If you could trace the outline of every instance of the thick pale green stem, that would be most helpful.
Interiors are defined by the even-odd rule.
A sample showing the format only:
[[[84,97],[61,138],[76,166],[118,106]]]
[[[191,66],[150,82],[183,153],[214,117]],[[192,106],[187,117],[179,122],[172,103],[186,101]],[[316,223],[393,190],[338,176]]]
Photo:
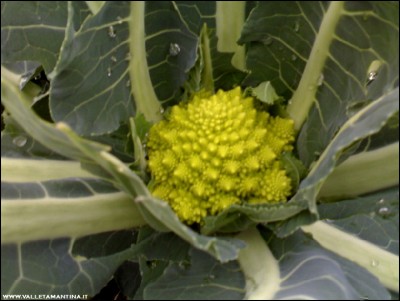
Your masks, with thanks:
[[[350,234],[344,232],[334,227],[329,225],[324,222],[319,221],[311,225],[302,227],[303,231],[312,235],[315,240],[325,248],[337,254],[358,264],[366,269],[378,278],[384,286],[390,289],[399,292],[399,257],[392,253],[388,252],[377,246]]]
[[[204,68],[202,74],[202,80],[204,87],[207,91],[214,91],[214,84],[213,71],[212,60],[211,55],[210,42],[208,34],[207,26],[208,25],[204,24],[201,33],[201,50],[204,62]]]
[[[37,160],[14,158],[3,158],[1,160],[1,178],[2,182],[17,182],[21,183],[26,182],[32,182],[54,180],[71,177],[92,178],[97,178],[90,173],[82,169],[79,162],[75,161],[47,160]]]
[[[399,181],[399,142],[375,150],[358,154],[350,157],[336,168],[323,185],[319,193],[318,199],[325,198],[331,199],[337,197],[351,197],[398,185]]]
[[[121,192],[113,193],[71,199],[57,199],[47,198],[43,199],[15,200],[6,201],[2,200],[1,205],[1,239],[2,243],[15,243],[25,241],[44,239],[51,239],[61,237],[76,237],[109,231],[138,227],[146,224],[131,197]]]
[[[131,17],[129,23],[129,28],[130,34],[129,43],[131,55],[129,70],[132,92],[134,96],[137,109],[138,112],[143,114],[147,121],[152,122],[156,122],[162,119],[161,110],[161,106],[155,93],[150,77],[145,46],[145,1],[133,1],[131,4]]]
[[[247,246],[240,251],[238,260],[246,279],[246,300],[272,300],[275,294],[280,288],[280,272],[278,262],[270,250],[267,244],[256,228],[252,228],[241,233],[236,237],[245,242]]]
[[[218,39],[217,50],[221,52],[235,52],[232,61],[233,66],[241,70],[245,70],[245,47],[237,44],[238,39],[239,40],[245,19],[245,11],[246,1],[217,1],[216,10],[216,32]]]
[[[306,119],[310,109],[315,100],[315,96],[318,88],[318,83],[321,79],[323,68],[329,53],[329,48],[333,39],[335,30],[343,11],[344,1],[332,1],[323,19],[318,33],[305,68],[301,79],[299,85],[287,107],[287,111],[295,123],[295,129],[298,131]]]

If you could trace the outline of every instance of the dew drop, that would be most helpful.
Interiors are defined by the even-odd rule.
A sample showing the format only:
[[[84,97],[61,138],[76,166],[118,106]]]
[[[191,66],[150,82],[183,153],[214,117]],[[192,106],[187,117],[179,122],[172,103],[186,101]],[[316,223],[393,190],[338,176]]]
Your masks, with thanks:
[[[164,112],[164,108],[160,107],[160,113],[163,114]]]
[[[375,71],[370,72],[368,74],[367,81],[367,85],[371,84],[377,77],[378,73]]]
[[[391,210],[387,207],[383,207],[378,210],[378,214],[383,217],[386,217],[391,214]]]
[[[385,200],[384,199],[380,199],[378,202],[378,204],[383,204]]]
[[[130,87],[131,86],[131,82],[132,81],[128,80],[126,82],[126,87]]]
[[[131,58],[131,54],[129,51],[125,56],[125,60],[129,61]]]
[[[298,32],[300,27],[300,25],[298,21],[295,22],[294,31],[297,32]]]
[[[108,67],[107,70],[107,76],[110,77],[111,77],[112,74],[111,67]]]
[[[324,75],[321,73],[318,79],[317,84],[319,86],[321,86],[323,83],[324,79]]]
[[[379,60],[376,60],[372,61],[367,70],[367,75],[366,86],[367,86],[373,82],[377,78],[380,68],[381,70],[382,62]]]
[[[36,75],[35,75],[33,79],[37,81],[41,79],[41,74],[39,73]]]
[[[170,43],[169,52],[171,56],[177,56],[180,52],[181,51],[180,46],[176,43]]]
[[[113,63],[116,63],[117,62],[117,58],[115,56],[111,56],[111,58],[110,58]]]
[[[298,60],[297,59],[297,56],[293,54],[291,56],[291,60],[294,61]]]
[[[13,144],[14,144],[19,147],[23,147],[27,142],[27,138],[24,136],[18,136],[13,139]]]
[[[114,38],[116,37],[116,32],[113,26],[112,25],[108,27],[108,33],[109,37]]]
[[[372,260],[371,263],[372,268],[373,267],[377,267],[379,265],[379,261],[377,260]]]
[[[117,18],[118,24],[122,24],[123,22],[121,17],[119,15]]]
[[[273,41],[272,37],[268,36],[267,38],[262,40],[263,44],[267,46],[271,45]]]

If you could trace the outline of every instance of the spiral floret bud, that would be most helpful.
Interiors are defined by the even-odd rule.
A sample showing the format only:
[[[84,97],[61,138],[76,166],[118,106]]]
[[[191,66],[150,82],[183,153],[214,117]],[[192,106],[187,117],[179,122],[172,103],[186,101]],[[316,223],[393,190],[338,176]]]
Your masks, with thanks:
[[[153,178],[151,188],[153,195],[169,203],[180,219],[187,224],[202,223],[205,216],[218,214],[233,204],[253,203],[272,203],[285,202],[291,193],[291,181],[279,160],[281,153],[285,151],[291,151],[294,138],[294,120],[271,116],[267,113],[255,110],[252,97],[243,97],[239,87],[229,91],[219,91],[214,95],[201,94],[195,95],[189,103],[174,106],[166,119],[154,125],[150,130],[147,145],[149,160],[149,168]]]

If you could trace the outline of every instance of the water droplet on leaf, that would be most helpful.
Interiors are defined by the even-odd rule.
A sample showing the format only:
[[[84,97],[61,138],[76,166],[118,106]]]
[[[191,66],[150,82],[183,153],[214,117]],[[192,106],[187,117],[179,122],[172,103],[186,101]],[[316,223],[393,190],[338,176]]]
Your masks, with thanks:
[[[130,87],[131,86],[131,82],[132,81],[128,80],[126,82],[126,87]]]
[[[297,56],[293,54],[292,53],[291,59],[292,61],[296,61],[297,60]]]
[[[378,202],[378,204],[383,204],[385,200],[384,199],[380,199]]]
[[[116,63],[117,62],[117,58],[115,56],[111,56],[111,58],[110,58],[113,63]]]
[[[376,60],[372,61],[368,68],[367,73],[367,75],[366,86],[370,85],[377,77],[380,69],[382,65],[382,62],[379,60]]]
[[[119,15],[117,18],[118,24],[122,24],[122,22],[123,22],[121,17]]]
[[[125,60],[129,61],[131,58],[131,54],[132,53],[128,52],[125,57]]]
[[[116,37],[116,32],[113,26],[111,25],[110,27],[109,25],[108,32],[109,37],[114,38]]]
[[[164,108],[160,107],[160,113],[163,114],[164,112]]]
[[[111,77],[112,74],[111,67],[108,67],[107,70],[107,76],[110,77]]]
[[[181,50],[179,45],[176,43],[170,43],[170,45],[169,52],[171,56],[175,56],[179,54]]]
[[[391,214],[391,210],[387,207],[383,207],[378,210],[378,214],[382,217],[386,217]]]
[[[24,136],[18,136],[14,138],[13,141],[14,144],[19,147],[23,147],[27,142],[27,138]]]
[[[367,85],[371,84],[377,77],[378,73],[374,71],[373,71],[369,73],[368,76],[367,81]]]

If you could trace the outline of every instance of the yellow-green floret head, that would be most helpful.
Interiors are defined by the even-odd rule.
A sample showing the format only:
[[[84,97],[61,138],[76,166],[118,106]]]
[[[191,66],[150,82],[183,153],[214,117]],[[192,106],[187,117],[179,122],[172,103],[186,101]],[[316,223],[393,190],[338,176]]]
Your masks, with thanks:
[[[174,106],[166,119],[154,125],[150,130],[147,144],[149,160],[148,164],[153,178],[151,188],[153,195],[168,202],[181,220],[187,224],[202,223],[205,216],[218,214],[233,204],[254,203],[272,203],[285,202],[291,193],[291,182],[280,162],[279,157],[283,151],[291,151],[294,138],[294,122],[290,119],[271,116],[263,111],[257,111],[254,106],[252,97],[244,97],[239,87],[229,91],[219,91],[214,95],[199,93],[188,103]]]

